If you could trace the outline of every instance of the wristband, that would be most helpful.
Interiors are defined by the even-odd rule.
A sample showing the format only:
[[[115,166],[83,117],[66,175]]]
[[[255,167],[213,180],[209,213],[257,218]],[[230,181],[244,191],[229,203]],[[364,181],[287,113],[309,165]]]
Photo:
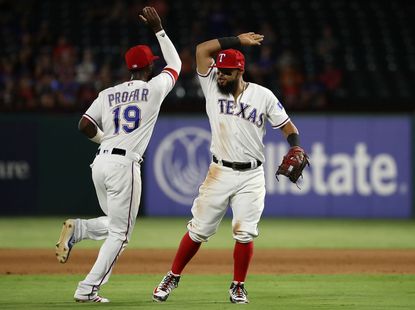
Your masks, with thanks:
[[[97,128],[97,132],[95,136],[89,139],[92,141],[98,144],[100,144],[102,140],[103,136],[103,132],[99,129],[101,128],[95,127]]]
[[[239,49],[241,47],[241,43],[239,38],[237,37],[222,37],[224,38],[219,38],[218,40],[222,50],[230,49],[231,48]]]
[[[299,146],[300,144],[299,134],[295,133],[291,133],[291,134],[287,136],[287,142],[289,143],[290,147]]]
[[[165,37],[165,33],[166,34],[163,28],[160,28],[162,29],[156,32],[155,33],[156,37],[157,36]]]

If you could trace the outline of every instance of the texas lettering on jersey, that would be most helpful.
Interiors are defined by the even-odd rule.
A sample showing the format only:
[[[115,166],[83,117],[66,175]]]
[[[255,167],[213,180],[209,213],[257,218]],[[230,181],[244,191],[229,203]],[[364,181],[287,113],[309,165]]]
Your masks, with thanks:
[[[237,116],[254,124],[258,127],[260,127],[264,124],[265,114],[263,113],[258,113],[256,108],[252,108],[250,105],[239,101],[239,105],[235,107],[235,103],[233,100],[223,99],[218,99],[219,112],[220,114],[231,115]]]
[[[217,85],[217,68],[213,67],[205,74],[198,74],[201,87],[206,99],[206,108],[212,133],[211,152],[218,158],[233,162],[248,162],[251,160],[256,160],[265,161],[264,150],[264,146],[262,140],[265,133],[265,125],[268,121],[274,129],[280,128],[286,124],[290,119],[278,99],[270,90],[255,83],[250,82],[236,101],[231,96],[222,94]]]

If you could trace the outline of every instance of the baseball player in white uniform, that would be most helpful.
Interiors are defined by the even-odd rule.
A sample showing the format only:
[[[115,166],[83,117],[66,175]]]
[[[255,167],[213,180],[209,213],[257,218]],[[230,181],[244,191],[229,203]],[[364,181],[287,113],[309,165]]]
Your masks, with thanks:
[[[292,147],[299,145],[298,130],[290,120],[282,105],[271,91],[257,84],[244,81],[243,77],[245,61],[243,54],[236,49],[242,46],[251,46],[260,45],[263,39],[262,35],[251,32],[242,34],[237,37],[230,37],[211,40],[198,45],[196,52],[197,71],[202,89],[206,99],[206,109],[212,133],[211,150],[212,162],[205,180],[199,189],[199,195],[194,201],[191,211],[193,216],[188,225],[188,231],[182,239],[170,270],[153,292],[153,301],[166,301],[172,290],[177,287],[183,270],[198,250],[202,242],[206,242],[215,233],[229,205],[233,210],[232,228],[235,245],[233,254],[234,262],[233,280],[229,289],[230,301],[234,303],[249,303],[244,284],[253,251],[253,239],[259,235],[257,227],[264,207],[265,183],[263,164],[265,159],[263,141],[266,121],[270,122],[273,128],[280,128]]]
[[[98,292],[101,286],[107,282],[117,259],[128,243],[132,233],[138,211],[141,193],[141,184],[140,165],[143,159],[143,155],[149,142],[162,102],[175,84],[181,69],[181,63],[178,53],[163,28],[159,16],[153,7],[145,7],[140,19],[149,25],[154,31],[167,65],[160,74],[152,78],[153,62],[157,58],[147,45],[138,45],[131,48],[125,54],[126,63],[131,73],[131,80],[101,91],[96,99],[80,120],[79,127],[80,131],[93,141],[100,144],[95,159],[92,164],[92,176],[100,206],[105,216],[87,220],[83,219],[69,219],[65,221],[56,248],[57,259],[62,263],[66,262],[74,244],[84,239],[91,239],[95,240],[106,239],[101,248],[96,261],[90,272],[83,281],[79,282],[74,297],[77,302],[108,302],[109,300],[100,296]]]

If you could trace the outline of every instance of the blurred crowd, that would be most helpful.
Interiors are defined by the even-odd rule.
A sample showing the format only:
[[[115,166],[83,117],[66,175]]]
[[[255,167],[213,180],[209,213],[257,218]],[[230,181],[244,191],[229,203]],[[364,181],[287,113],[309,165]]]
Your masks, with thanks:
[[[294,45],[281,40],[281,30],[268,18],[250,21],[241,16],[233,14],[232,8],[218,2],[193,2],[179,1],[173,5],[169,1],[157,0],[144,2],[140,1],[92,1],[85,5],[82,16],[92,24],[98,20],[111,29],[118,29],[122,20],[124,27],[139,28],[137,14],[144,5],[153,5],[158,10],[168,33],[179,52],[183,63],[182,72],[174,91],[168,96],[168,104],[171,111],[186,112],[197,110],[203,111],[203,97],[196,77],[194,53],[196,45],[205,40],[217,37],[234,35],[251,30],[266,35],[262,46],[243,50],[246,57],[245,80],[260,84],[271,89],[289,110],[317,110],[329,108],[331,103],[344,95],[344,73],[339,61],[339,56],[342,52],[337,37],[329,23],[320,26],[317,40],[313,40],[307,53],[297,50]],[[110,49],[98,43],[89,45],[79,41],[71,33],[70,27],[64,32],[48,18],[34,21],[31,12],[21,12],[21,2],[0,1],[1,11],[0,15],[1,33],[3,45],[0,57],[0,111],[84,111],[96,97],[99,91],[115,84],[129,79],[129,75],[123,63],[123,55],[128,46],[140,43],[149,44],[159,53],[158,46],[149,29],[140,30],[139,34],[132,38],[126,34]],[[176,16],[182,9],[181,5],[186,9],[183,16]],[[313,60],[312,65],[305,58],[308,54]],[[36,1],[29,1],[35,10]],[[163,63],[159,62],[157,70],[161,69]],[[194,108],[199,103],[200,108]]]

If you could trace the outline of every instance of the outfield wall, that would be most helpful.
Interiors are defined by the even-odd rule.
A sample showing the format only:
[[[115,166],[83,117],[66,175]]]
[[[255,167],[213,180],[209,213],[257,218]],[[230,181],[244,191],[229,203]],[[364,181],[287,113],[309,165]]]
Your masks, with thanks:
[[[275,170],[288,148],[279,131],[268,127],[264,142],[266,158],[264,166],[267,191],[264,216],[309,217],[407,218],[412,216],[412,134],[411,129],[413,121],[409,116],[293,116],[293,120],[300,130],[304,148],[310,154],[311,166],[305,173],[299,189],[282,177],[278,183],[274,176]],[[0,214],[96,214],[98,209],[88,164],[93,160],[96,146],[77,132],[77,122],[80,116],[52,115],[2,115],[0,121],[2,147],[0,149]],[[172,117],[159,117],[143,163],[143,191],[142,208],[145,214],[153,216],[189,216],[192,200],[197,194],[198,187],[204,178],[210,161],[209,144],[210,138],[209,125],[206,117]]]

